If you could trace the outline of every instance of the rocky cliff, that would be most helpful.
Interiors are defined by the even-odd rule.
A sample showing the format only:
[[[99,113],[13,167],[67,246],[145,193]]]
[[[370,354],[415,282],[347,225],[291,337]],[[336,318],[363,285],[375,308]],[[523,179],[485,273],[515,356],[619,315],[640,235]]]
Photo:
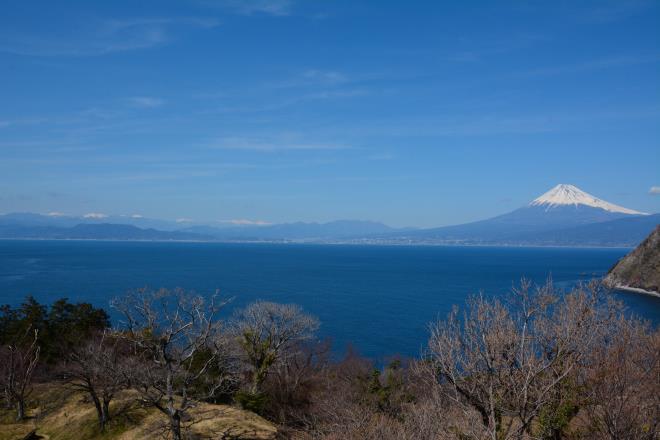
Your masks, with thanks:
[[[657,225],[653,232],[635,249],[619,261],[608,273],[604,281],[607,286],[614,288],[618,287],[635,288],[660,294],[660,225]]]

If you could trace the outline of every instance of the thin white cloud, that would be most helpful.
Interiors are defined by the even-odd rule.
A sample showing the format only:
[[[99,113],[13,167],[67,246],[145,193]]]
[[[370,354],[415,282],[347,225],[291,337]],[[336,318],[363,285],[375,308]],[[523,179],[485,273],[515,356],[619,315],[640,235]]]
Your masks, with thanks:
[[[369,135],[376,134],[380,136],[478,136],[508,134],[530,134],[556,132],[560,132],[568,130],[582,130],[587,122],[591,127],[600,126],[610,126],[614,121],[641,120],[656,120],[660,115],[660,107],[649,107],[647,108],[620,108],[612,110],[608,109],[600,111],[582,111],[578,109],[571,113],[547,113],[535,114],[529,113],[504,114],[492,113],[479,116],[457,116],[451,115],[443,117],[429,116],[406,118],[401,117],[394,119],[384,120],[372,125],[362,123],[352,134]]]
[[[586,61],[574,64],[555,66],[550,66],[542,67],[514,74],[514,76],[534,77],[539,76],[551,76],[585,72],[641,64],[656,62],[660,60],[660,55],[652,54],[654,55],[623,55],[614,57],[604,58]]]
[[[660,195],[660,186],[652,186],[649,190],[649,194],[654,195]]]
[[[162,106],[166,102],[162,99],[153,97],[145,96],[138,96],[136,97],[127,98],[127,102],[133,107],[140,108],[154,108]]]
[[[118,52],[145,49],[163,44],[171,40],[177,28],[185,27],[202,28],[211,28],[218,25],[217,20],[201,18],[187,18],[157,18],[118,20],[108,20],[85,23],[68,23],[55,34],[36,33],[26,34],[22,29],[13,31],[7,27],[0,32],[0,52],[37,56],[95,56]]]
[[[618,21],[642,13],[654,4],[654,0],[628,0],[624,1],[612,0],[607,1],[602,1],[595,5],[590,6],[583,11],[579,18],[585,21],[604,24]]]
[[[336,71],[331,70],[307,69],[284,81],[276,82],[269,85],[275,88],[282,88],[315,87],[324,87],[337,86],[351,82],[351,79],[346,74]]]
[[[272,223],[261,220],[238,219],[231,219],[233,220],[221,221],[221,223],[228,223],[233,225],[242,226],[264,226],[271,225]]]
[[[378,153],[380,154],[375,154],[368,156],[368,159],[374,161],[388,161],[393,160],[397,157],[394,154],[390,153]]]
[[[60,217],[65,216],[67,215],[61,212],[53,211],[54,212],[49,212],[47,215],[51,217]]]
[[[349,89],[347,90],[324,90],[317,92],[304,93],[298,96],[289,97],[278,101],[273,99],[269,99],[262,104],[252,105],[227,105],[201,112],[202,113],[259,113],[270,112],[305,103],[317,101],[348,99],[364,96],[370,93],[364,89]]]
[[[176,223],[189,223],[193,222],[193,219],[189,218],[178,218],[177,220],[176,218]]]
[[[327,71],[311,69],[304,72],[302,76],[305,78],[316,81],[324,82],[329,83],[339,83],[344,82],[348,79],[344,74],[334,71]]]
[[[367,95],[369,93],[363,89],[352,89],[350,90],[338,90],[322,91],[308,94],[301,97],[299,101],[310,100],[322,100],[327,99],[348,98]]]
[[[136,219],[140,219],[144,218],[144,216],[139,214],[135,214],[131,215],[131,218]]]
[[[210,0],[206,0],[204,3],[211,6],[219,6],[233,11],[239,14],[247,15],[262,14],[277,16],[286,16],[292,14],[293,0]]]
[[[103,219],[108,217],[108,215],[107,214],[99,213],[88,213],[84,215],[83,214],[83,218],[90,219]]]
[[[317,150],[334,150],[349,149],[350,147],[342,144],[309,142],[304,141],[294,138],[270,139],[235,137],[218,138],[208,146],[213,149],[242,150],[264,152],[292,151]]]

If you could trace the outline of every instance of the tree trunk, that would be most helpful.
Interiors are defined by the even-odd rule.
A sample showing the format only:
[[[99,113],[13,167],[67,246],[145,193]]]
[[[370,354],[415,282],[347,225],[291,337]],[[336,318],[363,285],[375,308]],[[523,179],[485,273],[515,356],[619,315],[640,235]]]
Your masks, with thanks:
[[[25,403],[23,398],[18,398],[16,402],[17,406],[17,415],[16,420],[18,421],[22,421],[25,417]]]
[[[106,418],[104,413],[104,409],[97,395],[94,391],[90,390],[90,395],[92,399],[97,413],[97,417],[99,425],[101,432],[103,432],[105,428]]]
[[[171,430],[173,440],[180,440],[182,439],[181,432],[181,419],[179,414],[175,412],[175,414],[170,416],[170,432]]]
[[[110,411],[109,409],[110,399],[104,398],[103,403],[102,410],[103,408],[103,422],[102,431],[104,430],[105,426],[110,419]]]
[[[250,389],[251,394],[256,395],[258,391],[259,386],[258,383],[258,377],[256,371],[255,374],[253,376],[252,383]]]
[[[8,391],[5,391],[5,401],[6,409],[10,410],[14,405],[13,399],[11,395]]]

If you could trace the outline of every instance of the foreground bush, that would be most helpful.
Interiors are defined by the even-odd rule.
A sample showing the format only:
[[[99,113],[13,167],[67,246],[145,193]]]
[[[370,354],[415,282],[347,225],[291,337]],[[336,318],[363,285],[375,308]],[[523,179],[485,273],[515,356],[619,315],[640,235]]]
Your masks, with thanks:
[[[507,298],[476,297],[469,299],[464,310],[454,309],[446,318],[431,325],[428,349],[420,359],[391,361],[380,367],[350,351],[342,361],[331,361],[329,344],[314,339],[318,321],[295,306],[258,302],[238,311],[226,323],[217,314],[222,304],[182,291],[138,291],[114,303],[124,316],[124,326],[102,332],[92,331],[54,367],[39,359],[39,343],[45,349],[53,340],[34,338],[22,345],[33,368],[38,359],[44,369],[55,372],[69,385],[86,392],[98,415],[100,431],[113,420],[112,400],[118,395],[132,395],[143,408],[154,408],[165,416],[164,433],[171,438],[187,438],[188,429],[202,424],[197,408],[208,402],[233,402],[278,423],[281,438],[314,439],[570,440],[625,439],[657,440],[660,436],[660,332],[631,316],[597,283],[579,286],[564,293],[549,283],[538,287],[524,281]],[[34,319],[35,313],[21,313],[30,324],[17,320],[5,328],[48,328]],[[10,375],[3,374],[3,385],[6,394]],[[25,386],[29,398],[31,372]],[[3,341],[11,341],[10,333],[4,333]],[[4,342],[5,356],[11,345]]]
[[[660,332],[650,328],[648,324],[626,316],[621,305],[596,283],[580,286],[567,293],[560,292],[550,282],[537,288],[524,280],[507,299],[476,297],[469,299],[465,311],[453,310],[446,319],[432,324],[427,356],[413,361],[407,369],[401,372],[394,392],[383,392],[391,381],[382,378],[388,374],[386,369],[374,386],[364,388],[369,366],[364,361],[348,360],[327,372],[328,387],[315,398],[317,405],[314,422],[307,430],[307,438],[440,439],[480,440],[529,439],[657,439],[659,435],[660,404]]]

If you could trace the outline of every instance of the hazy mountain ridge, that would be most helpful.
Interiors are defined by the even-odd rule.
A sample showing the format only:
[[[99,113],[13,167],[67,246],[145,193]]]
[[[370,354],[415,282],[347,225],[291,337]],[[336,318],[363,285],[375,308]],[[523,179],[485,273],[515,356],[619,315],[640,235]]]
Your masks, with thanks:
[[[585,246],[632,247],[638,245],[660,222],[660,213],[646,216],[637,216],[602,222],[555,230],[546,231],[534,234],[521,234],[516,237],[520,242],[537,245],[568,245],[573,244]]]
[[[55,217],[29,213],[0,214],[0,238],[41,239],[106,239],[129,240],[170,240],[203,241],[306,241],[353,238],[396,230],[382,223],[367,221],[341,220],[327,223],[307,223],[301,222],[260,226],[250,225],[237,225],[217,226],[203,225],[187,226],[177,225],[178,229],[163,230],[152,228],[142,228],[132,224],[112,223],[94,219],[80,224],[80,218],[70,217]]]
[[[405,238],[413,239],[498,241],[512,239],[522,234],[538,233],[622,219],[631,218],[629,215],[605,212],[596,208],[584,207],[560,207],[547,212],[543,207],[529,206],[493,218],[465,224],[411,231],[405,235]],[[392,233],[389,237],[396,237]]]
[[[310,223],[300,222],[258,226],[236,226],[223,228],[207,226],[195,226],[182,229],[184,231],[211,235],[218,239],[248,240],[253,239],[280,239],[299,240],[332,239],[361,237],[388,232],[397,230],[380,222],[353,220],[339,220],[326,223]]]
[[[483,245],[576,246],[636,246],[660,221],[660,214],[650,215],[607,202],[570,185],[560,184],[519,209],[489,219],[458,225],[427,229],[393,228],[380,222],[356,220],[341,220],[324,223],[311,223],[301,222],[263,225],[219,223],[208,224],[150,219],[139,216],[106,216],[92,213],[82,217],[20,213],[0,215],[0,238],[155,240],[231,241],[387,244]]]
[[[130,216],[126,215],[118,216],[107,216],[99,214],[90,214],[83,216],[73,216],[58,214],[42,214],[19,212],[0,215],[0,226],[14,225],[15,226],[45,226],[65,228],[69,228],[81,224],[90,224],[94,225],[105,224],[117,224],[130,225],[145,229],[154,229],[166,231],[171,231],[181,229],[183,225],[174,221],[147,218],[140,216]]]
[[[111,240],[139,240],[162,241],[211,241],[213,237],[206,235],[175,231],[162,231],[154,229],[143,229],[132,225],[108,224],[80,224],[70,227],[42,226],[0,225],[0,238],[37,239],[68,239]]]

